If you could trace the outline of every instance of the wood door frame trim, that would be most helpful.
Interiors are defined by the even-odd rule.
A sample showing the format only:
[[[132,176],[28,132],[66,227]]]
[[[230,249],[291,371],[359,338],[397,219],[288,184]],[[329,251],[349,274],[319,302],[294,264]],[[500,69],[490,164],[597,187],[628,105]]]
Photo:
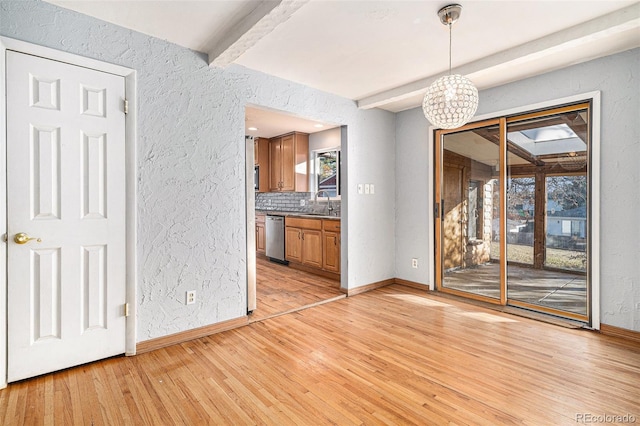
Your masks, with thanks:
[[[103,62],[71,53],[42,46],[6,37],[0,37],[0,76],[3,82],[0,86],[0,99],[6,99],[6,50],[33,55],[48,59],[112,74],[123,77],[125,81],[125,93],[128,103],[128,112],[125,118],[125,164],[126,180],[125,212],[126,280],[126,302],[129,306],[129,315],[126,319],[125,344],[125,356],[136,355],[137,278],[137,264],[136,260],[137,244],[137,172],[136,168],[137,124],[137,70]],[[7,357],[8,353],[7,338],[7,244],[0,244],[0,389],[7,386]],[[8,160],[6,156],[6,131],[0,134],[0,199],[6,199],[6,165]],[[6,210],[0,212],[0,235],[7,235],[7,223]],[[1,102],[0,107],[0,119],[6,129],[6,102]]]

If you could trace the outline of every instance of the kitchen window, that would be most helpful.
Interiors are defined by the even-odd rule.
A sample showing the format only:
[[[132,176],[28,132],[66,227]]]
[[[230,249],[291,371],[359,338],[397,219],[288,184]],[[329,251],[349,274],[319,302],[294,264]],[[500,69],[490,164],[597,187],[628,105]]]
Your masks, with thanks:
[[[313,157],[314,171],[315,169],[314,189],[316,193],[323,193],[330,197],[338,197],[340,194],[341,167],[340,162],[340,149],[328,149],[330,150],[315,151]]]

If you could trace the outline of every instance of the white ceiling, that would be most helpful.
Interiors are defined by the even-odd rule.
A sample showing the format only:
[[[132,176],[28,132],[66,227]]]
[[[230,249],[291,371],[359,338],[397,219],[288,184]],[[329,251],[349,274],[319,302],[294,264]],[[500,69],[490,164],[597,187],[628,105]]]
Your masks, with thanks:
[[[245,109],[245,133],[252,136],[269,138],[285,134],[293,131],[297,131],[310,134],[335,128],[340,125],[327,123],[322,121],[310,119],[267,109],[247,106]],[[251,130],[256,127],[258,130]]]
[[[417,1],[383,0],[356,1],[344,0],[231,0],[168,1],[142,0],[46,0],[52,3],[208,54],[213,67],[234,63],[358,101],[360,108],[380,108],[396,112],[420,105],[423,94],[431,82],[448,70],[448,30],[437,18],[437,9],[454,2],[425,0]],[[461,19],[453,27],[453,71],[468,76],[481,90],[588,60],[640,46],[640,2],[607,0],[593,1],[502,1],[464,0]]]

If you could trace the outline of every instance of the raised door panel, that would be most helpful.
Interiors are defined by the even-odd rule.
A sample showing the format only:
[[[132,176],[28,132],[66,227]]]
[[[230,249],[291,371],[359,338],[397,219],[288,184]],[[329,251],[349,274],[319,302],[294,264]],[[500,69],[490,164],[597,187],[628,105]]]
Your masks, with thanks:
[[[295,191],[295,142],[294,135],[282,136],[281,147],[281,165],[282,169],[281,180],[281,191]]]
[[[302,249],[302,263],[318,268],[322,268],[322,260],[323,256],[322,249],[322,232],[317,230],[303,230]]]
[[[264,223],[257,223],[256,226],[256,250],[258,253],[265,254],[266,252],[265,226]]]
[[[285,259],[287,260],[301,262],[302,260],[302,249],[301,230],[298,228],[285,227]]]
[[[281,138],[276,138],[269,141],[269,190],[272,192],[281,190],[281,181],[282,161]]]
[[[324,252],[323,261],[323,269],[333,272],[340,272],[340,235],[335,232],[324,232],[324,241],[323,248]]]

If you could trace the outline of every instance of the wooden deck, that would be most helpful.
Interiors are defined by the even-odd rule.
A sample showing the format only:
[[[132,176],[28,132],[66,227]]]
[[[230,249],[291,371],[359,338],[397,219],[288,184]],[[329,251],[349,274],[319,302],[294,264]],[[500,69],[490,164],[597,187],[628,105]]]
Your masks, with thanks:
[[[548,307],[586,316],[587,304],[586,279],[584,275],[562,272],[529,268],[510,264],[507,269],[508,299],[521,301],[536,305]],[[459,290],[499,299],[500,291],[499,264],[492,263],[471,268],[452,271],[445,273],[445,287]]]
[[[277,425],[445,424],[472,425],[572,425],[583,415],[631,415],[640,420],[640,345],[584,330],[567,329],[433,296],[411,288],[395,285],[292,313],[253,323],[244,327],[132,357],[119,357],[16,383],[0,392],[0,424],[7,425],[63,424],[68,425],[245,425],[254,424]]]

